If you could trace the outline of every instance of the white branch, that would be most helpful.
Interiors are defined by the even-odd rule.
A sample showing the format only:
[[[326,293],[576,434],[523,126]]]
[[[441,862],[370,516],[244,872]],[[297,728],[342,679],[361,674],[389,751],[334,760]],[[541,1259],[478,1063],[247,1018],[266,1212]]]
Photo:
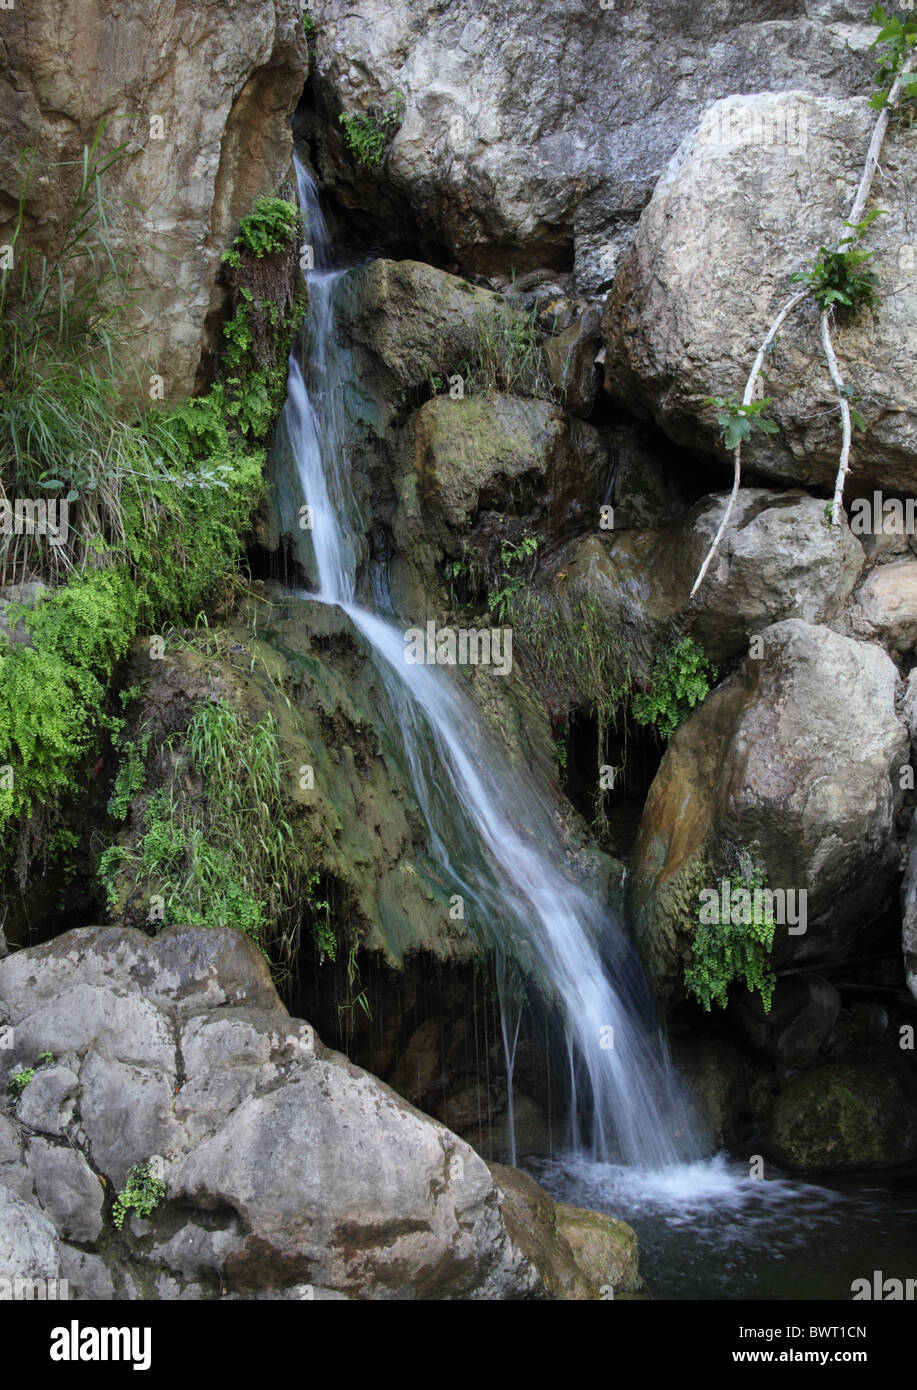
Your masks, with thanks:
[[[765,354],[788,315],[811,292],[808,288],[797,292],[786,302],[771,325],[765,338],[759,348],[746,384],[742,403],[747,406],[752,401],[757,377],[761,371]],[[717,550],[731,516],[739,488],[741,472],[741,442],[734,451],[734,478],[732,491],[722,520],[691,591],[691,598],[698,589]]]
[[[913,52],[907,56],[889,93],[887,102],[875,124],[857,192],[847,222],[854,224],[862,221],[870,194],[893,108],[897,101],[904,79],[917,63],[917,53]],[[841,405],[843,432],[843,443],[835,490],[832,524],[839,524],[840,502],[848,469],[851,444],[851,422],[849,402],[843,392],[844,387],[831,340],[827,312],[822,314],[822,339],[830,371]],[[783,322],[794,307],[812,292],[807,288],[794,295],[782,308],[757,353],[743,396],[743,404],[748,405],[752,399],[755,381],[762,368],[765,353]],[[734,451],[734,476],[733,487],[725,513],[691,591],[691,598],[696,593],[717,550],[732,513],[740,484],[741,448],[740,443]],[[848,228],[837,249],[842,250],[849,239]]]
[[[823,310],[821,316],[821,336],[831,378],[837,392],[842,416],[842,447],[835,486],[832,515],[832,526],[839,526],[842,513],[844,487],[848,470],[852,436],[850,403],[845,393],[845,386],[841,376],[830,333],[830,317],[829,310]]]

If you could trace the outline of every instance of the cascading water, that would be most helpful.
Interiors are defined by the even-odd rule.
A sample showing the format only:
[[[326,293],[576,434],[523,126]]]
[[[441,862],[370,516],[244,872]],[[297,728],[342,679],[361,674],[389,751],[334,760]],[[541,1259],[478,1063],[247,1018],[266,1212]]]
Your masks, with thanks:
[[[440,668],[407,663],[404,632],[396,622],[356,603],[356,577],[365,548],[362,522],[351,484],[343,418],[349,358],[334,332],[336,298],[347,271],[331,269],[331,247],[312,178],[297,162],[300,200],[314,256],[314,269],[307,276],[310,300],[299,359],[295,346],[289,365],[288,399],[279,425],[278,444],[292,459],[301,495],[285,499],[288,516],[309,507],[309,568],[319,583],[312,597],[343,609],[366,641],[396,717],[414,792],[429,832],[431,855],[465,903],[470,932],[497,950],[510,1097],[518,1017],[514,979],[519,968],[558,1004],[567,1035],[573,1095],[586,1103],[591,1116],[591,1150],[596,1157],[661,1168],[700,1154],[691,1112],[658,1031],[642,972],[622,929],[573,879],[550,805],[534,781],[508,764],[486,733],[481,714],[458,680]],[[376,584],[376,608],[385,606],[385,581]]]

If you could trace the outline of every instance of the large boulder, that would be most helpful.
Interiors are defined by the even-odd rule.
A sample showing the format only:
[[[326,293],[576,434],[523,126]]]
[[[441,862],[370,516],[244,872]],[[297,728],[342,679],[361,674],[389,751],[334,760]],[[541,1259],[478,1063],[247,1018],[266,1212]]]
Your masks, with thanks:
[[[796,490],[780,493],[758,488],[741,488],[716,555],[699,590],[692,598],[691,589],[728,504],[726,494],[704,498],[673,524],[657,529],[603,532],[572,542],[563,553],[567,587],[598,599],[609,612],[633,654],[633,669],[647,675],[647,653],[670,634],[673,623],[690,630],[714,663],[735,658],[748,648],[748,640],[776,622],[792,618],[820,624],[839,617],[866,562],[863,550],[846,525],[826,527],[823,502]]]
[[[845,95],[866,88],[873,64],[865,50],[873,35],[856,0],[828,7],[794,0],[738,0],[687,9],[682,0],[619,0],[613,5],[557,5],[548,0],[510,0],[498,6],[482,6],[478,0],[397,0],[385,6],[353,7],[340,0],[316,0],[311,6],[317,29],[314,134],[321,174],[351,215],[360,214],[369,232],[403,243],[406,223],[433,259],[444,247],[467,271],[502,272],[512,263],[521,276],[541,265],[572,272],[579,290],[597,292],[607,286],[659,173],[711,101],[733,92],[796,89]],[[337,113],[392,107],[397,91],[404,95],[404,113],[380,177],[355,166],[337,126]]]
[[[900,769],[909,760],[907,734],[894,709],[899,675],[882,649],[843,636],[794,618],[767,628],[737,673],[709,696],[675,734],[649,792],[635,850],[631,880],[637,937],[645,965],[658,994],[667,1001],[681,996],[683,967],[688,959],[700,889],[716,888],[730,849],[749,848],[765,870],[768,887],[807,892],[805,933],[793,934],[779,926],[773,943],[777,964],[838,959],[889,904],[894,891],[899,858],[894,820],[901,795]]]
[[[777,1096],[769,1124],[768,1143],[777,1160],[795,1171],[810,1172],[896,1166],[917,1157],[917,1073],[913,1065],[879,1052],[873,1057],[833,1062],[793,1076]]]
[[[634,244],[608,298],[603,323],[607,349],[606,386],[616,400],[648,411],[673,440],[727,459],[718,434],[717,411],[705,398],[742,393],[757,350],[777,312],[794,288],[788,277],[843,234],[876,117],[866,98],[811,97],[801,92],[731,97],[712,106],[665,171],[642,218]],[[907,233],[906,189],[917,179],[917,151],[911,138],[892,123],[881,164],[895,175],[877,179],[874,202],[889,212],[869,229],[868,242],[883,289],[879,308],[838,325],[834,334],[842,375],[858,391],[868,431],[855,436],[849,498],[869,479],[908,492],[917,487],[917,356],[900,349],[910,339],[917,303],[917,259]],[[745,468],[769,478],[827,487],[834,483],[840,448],[840,415],[821,346],[817,308],[807,300],[782,327],[778,347],[766,360],[763,394],[774,399],[769,413],[781,428],[777,435],[755,434],[742,452]]]
[[[275,993],[266,962],[251,940],[237,930],[169,927],[154,940],[130,928],[85,928],[7,958],[0,966],[0,1008],[14,1029],[9,1065],[41,1063],[0,1127],[0,1199],[10,1214],[3,1227],[16,1269],[56,1278],[61,1237],[78,1244],[65,1263],[81,1297],[114,1281],[131,1297],[216,1297],[224,1290],[235,1296],[502,1299],[585,1295],[563,1291],[563,1279],[516,1243],[503,1216],[505,1197],[483,1161],[467,1144],[402,1100],[394,1091],[321,1044],[308,1024],[289,1016]],[[120,1237],[111,1229],[110,1200],[124,1185],[132,1166],[147,1162],[165,1182],[165,1200],[143,1220],[131,1215]],[[560,1244],[568,1284],[585,1288],[566,1245]]]
[[[116,18],[102,0],[90,0],[74,10],[5,5],[0,63],[0,119],[6,133],[0,153],[0,244],[7,242],[16,220],[23,154],[31,149],[35,163],[25,203],[24,241],[51,253],[58,247],[80,170],[82,145],[91,143],[103,117],[108,122],[103,149],[127,142],[130,157],[115,164],[105,178],[105,191],[123,207],[123,219],[113,218],[113,235],[131,255],[147,332],[144,356],[164,380],[167,400],[192,392],[211,313],[222,297],[216,286],[222,252],[257,195],[273,192],[290,167],[292,147],[289,119],[307,76],[308,58],[299,0],[243,0],[230,6],[201,7],[192,0],[163,0],[118,6]]]

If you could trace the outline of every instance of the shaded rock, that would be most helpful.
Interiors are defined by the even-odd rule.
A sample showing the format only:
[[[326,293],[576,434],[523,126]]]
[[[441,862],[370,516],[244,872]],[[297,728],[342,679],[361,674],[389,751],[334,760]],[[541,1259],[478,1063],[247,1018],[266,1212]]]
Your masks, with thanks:
[[[761,660],[747,659],[735,676],[709,695],[674,735],[648,796],[635,849],[631,879],[637,941],[653,987],[664,1000],[681,996],[700,889],[717,887],[728,845],[752,849],[765,870],[768,887],[807,892],[806,932],[792,935],[779,925],[773,941],[776,963],[838,959],[889,903],[899,862],[894,820],[901,795],[898,771],[907,758],[906,732],[894,714],[898,673],[881,649],[794,619],[764,630]]]
[[[735,1140],[741,1133],[741,1121],[747,1117],[751,1084],[750,1068],[736,1048],[726,1038],[701,1038],[681,1041],[673,1047],[673,1054],[679,1070],[686,1078],[695,1106],[695,1114],[706,1135],[708,1148],[718,1148]]]
[[[778,1161],[800,1172],[836,1171],[870,1167],[888,1167],[906,1162],[917,1156],[917,1078],[913,1070],[882,1052],[874,1058],[835,1062],[792,1077],[777,1096],[769,1128],[769,1142]]]
[[[316,110],[309,128],[320,151],[320,171],[341,203],[375,233],[402,241],[406,225],[429,248],[446,248],[467,270],[502,274],[511,263],[522,277],[537,268],[571,269],[579,293],[600,291],[610,284],[637,217],[664,166],[710,102],[731,92],[800,89],[844,94],[869,88],[873,57],[864,52],[875,31],[862,24],[863,9],[844,17],[860,23],[833,26],[802,16],[793,0],[765,0],[753,9],[735,2],[687,11],[681,0],[653,0],[649,5],[557,6],[542,0],[483,8],[474,0],[461,0],[444,8],[433,0],[398,0],[383,10],[352,10],[341,0],[316,0]],[[337,113],[389,107],[397,90],[405,95],[404,115],[381,171],[369,175],[354,163],[337,128]],[[698,237],[698,251],[708,257],[710,242]]]
[[[744,1041],[754,1048],[767,1051],[786,1068],[805,1068],[813,1064],[829,1039],[840,1012],[841,1000],[838,991],[829,980],[814,974],[777,979],[769,1012],[765,1012],[760,996],[740,990],[735,991],[729,1005],[729,1015]]]
[[[84,1252],[62,1242],[60,1249],[60,1260],[61,1278],[67,1280],[69,1298],[74,1301],[112,1301],[116,1296],[113,1281],[107,1266],[99,1256]]]
[[[4,1279],[52,1280],[60,1278],[60,1250],[56,1231],[48,1217],[9,1188],[0,1183],[0,1270]]]
[[[569,327],[546,339],[543,350],[549,377],[557,398],[570,413],[584,418],[588,417],[594,406],[601,380],[597,359],[601,346],[600,322],[601,314],[598,307],[592,305]]]
[[[607,389],[623,404],[641,403],[672,439],[727,460],[718,436],[717,410],[704,398],[742,394],[758,345],[792,289],[788,276],[809,261],[818,245],[835,243],[849,214],[876,116],[865,96],[847,100],[801,92],[731,97],[712,106],[668,167],[642,217],[635,242],[609,296],[604,315]],[[846,492],[872,481],[911,493],[917,485],[917,358],[900,350],[908,337],[917,304],[917,272],[901,259],[904,189],[917,175],[917,153],[904,130],[892,127],[883,155],[895,177],[877,181],[875,195],[890,213],[870,230],[871,266],[893,288],[874,313],[864,312],[835,332],[842,374],[855,373],[868,429],[854,443],[855,474]],[[781,428],[777,435],[755,434],[743,448],[743,468],[769,478],[833,487],[840,446],[840,419],[821,344],[817,309],[807,301],[782,328],[778,351],[765,366],[764,394],[773,400],[768,412]]]
[[[503,1217],[516,1246],[523,1250],[540,1273],[549,1296],[553,1299],[582,1301],[599,1297],[591,1268],[581,1266],[574,1253],[572,1244],[560,1228],[558,1217],[564,1208],[555,1204],[547,1192],[529,1175],[517,1169],[492,1162],[488,1166],[500,1193]]]
[[[34,1177],[36,1195],[41,1206],[45,1210],[63,1239],[90,1244],[97,1240],[102,1230],[103,1190],[97,1175],[92,1171],[82,1154],[68,1146],[58,1146],[36,1136],[31,1139],[28,1148],[28,1163]]]
[[[829,529],[824,523],[824,502],[797,492],[779,493],[749,488],[739,492],[730,523],[700,589],[692,599],[690,591],[728,504],[726,495],[702,499],[682,518],[666,528],[591,536],[573,543],[563,552],[568,576],[579,592],[595,595],[614,616],[623,638],[635,650],[634,669],[646,678],[651,649],[667,638],[674,624],[690,630],[714,663],[735,657],[748,647],[749,639],[774,623],[791,617],[818,624],[839,616],[864,566],[864,553],[845,525]]]

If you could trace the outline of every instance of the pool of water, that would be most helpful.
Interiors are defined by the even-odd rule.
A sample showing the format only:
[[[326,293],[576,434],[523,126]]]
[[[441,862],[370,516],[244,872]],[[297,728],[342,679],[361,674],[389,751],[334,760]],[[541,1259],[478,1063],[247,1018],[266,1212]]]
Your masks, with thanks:
[[[657,1172],[594,1162],[573,1153],[529,1162],[524,1166],[557,1200],[610,1213],[630,1223],[638,1234],[641,1272],[656,1299],[852,1300],[851,1281],[881,1271],[884,1278],[917,1278],[917,1176],[863,1175],[813,1184],[776,1174],[752,1179],[747,1166],[726,1155]]]

